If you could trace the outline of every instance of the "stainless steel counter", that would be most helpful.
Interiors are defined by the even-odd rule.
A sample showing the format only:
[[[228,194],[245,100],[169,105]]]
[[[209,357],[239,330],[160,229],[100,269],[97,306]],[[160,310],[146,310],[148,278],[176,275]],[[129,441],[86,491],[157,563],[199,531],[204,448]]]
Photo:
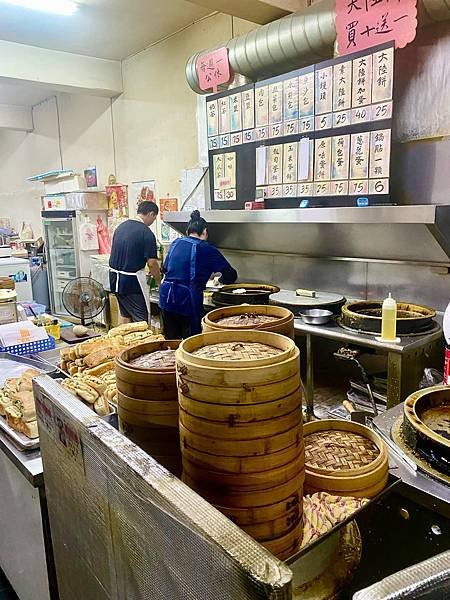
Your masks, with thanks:
[[[391,452],[389,452],[390,473],[401,479],[402,484],[401,493],[406,496],[432,510],[441,514],[447,518],[450,518],[450,487],[420,470],[414,471],[410,469],[399,459]],[[403,411],[403,404],[402,404],[391,409],[373,420],[385,434],[391,437],[391,430],[393,425]]]
[[[44,484],[43,475],[43,468],[41,456],[39,449],[26,452],[19,450],[5,433],[0,431],[0,449],[10,460],[25,477],[33,487],[38,487]]]

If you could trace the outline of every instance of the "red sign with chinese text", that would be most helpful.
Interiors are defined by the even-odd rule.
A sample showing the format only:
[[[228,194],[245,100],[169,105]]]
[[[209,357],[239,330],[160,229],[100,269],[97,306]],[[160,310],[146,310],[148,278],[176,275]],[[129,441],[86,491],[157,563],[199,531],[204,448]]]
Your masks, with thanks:
[[[224,47],[207,54],[199,56],[197,59],[197,72],[199,80],[199,88],[205,91],[211,90],[216,93],[219,85],[226,84],[230,82],[232,75],[228,58],[228,49]]]
[[[336,0],[336,22],[338,49],[339,55],[344,55],[366,49],[393,40],[396,48],[402,48],[414,40],[416,34],[417,20],[416,0]]]

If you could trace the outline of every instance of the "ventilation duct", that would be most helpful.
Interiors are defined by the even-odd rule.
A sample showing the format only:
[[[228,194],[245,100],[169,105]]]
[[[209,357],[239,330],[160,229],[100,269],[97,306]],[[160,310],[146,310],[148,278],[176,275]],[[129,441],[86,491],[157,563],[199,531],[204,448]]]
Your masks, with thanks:
[[[335,19],[335,0],[324,0],[304,10],[287,16],[249,32],[228,42],[230,64],[234,72],[242,75],[253,81],[287,72],[328,58],[332,58],[336,36]],[[418,0],[418,21],[421,26],[450,19],[450,0]],[[199,89],[196,67],[197,57],[207,51],[202,51],[191,56],[186,65],[186,76],[191,89],[200,94],[206,93]]]

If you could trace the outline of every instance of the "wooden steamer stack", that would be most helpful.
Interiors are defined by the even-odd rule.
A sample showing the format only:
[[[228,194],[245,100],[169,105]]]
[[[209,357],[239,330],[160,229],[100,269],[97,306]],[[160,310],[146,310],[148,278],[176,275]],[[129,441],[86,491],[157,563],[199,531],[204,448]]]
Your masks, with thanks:
[[[304,456],[299,365],[299,351],[292,340],[278,334],[255,331],[224,331],[203,334],[184,340],[176,353],[180,414],[180,432],[184,481],[278,557],[284,559],[293,554],[299,547],[302,537],[302,495],[304,476]]]
[[[181,460],[178,423],[178,403],[175,366],[167,368],[142,368],[129,363],[142,355],[170,349],[177,350],[180,341],[158,341],[139,345],[126,350],[116,357],[116,374],[118,397],[118,412],[120,431],[174,474],[181,475]]]

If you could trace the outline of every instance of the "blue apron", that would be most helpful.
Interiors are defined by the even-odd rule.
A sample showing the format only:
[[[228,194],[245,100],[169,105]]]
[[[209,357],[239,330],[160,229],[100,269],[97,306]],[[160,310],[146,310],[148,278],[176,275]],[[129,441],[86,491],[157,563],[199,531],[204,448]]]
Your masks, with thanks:
[[[191,244],[189,286],[177,282],[164,280],[161,285],[160,290],[160,306],[164,310],[185,316],[190,317],[192,322],[191,330],[192,334],[201,333],[201,321],[203,314],[203,289],[196,289],[196,267],[197,247],[201,240],[197,238],[189,237],[185,237],[171,245],[166,261],[170,261],[173,249],[177,243],[187,242]]]

